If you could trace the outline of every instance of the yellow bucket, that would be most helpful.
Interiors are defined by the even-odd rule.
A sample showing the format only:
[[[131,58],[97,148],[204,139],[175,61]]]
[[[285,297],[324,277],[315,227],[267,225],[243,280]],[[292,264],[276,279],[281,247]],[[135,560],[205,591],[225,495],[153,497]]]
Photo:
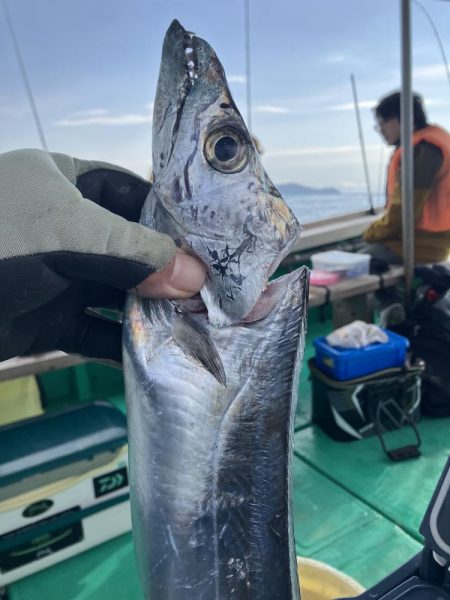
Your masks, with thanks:
[[[301,593],[302,600],[334,600],[341,597],[354,597],[364,592],[364,588],[353,579],[341,572],[321,562],[310,559],[297,557],[297,562]]]

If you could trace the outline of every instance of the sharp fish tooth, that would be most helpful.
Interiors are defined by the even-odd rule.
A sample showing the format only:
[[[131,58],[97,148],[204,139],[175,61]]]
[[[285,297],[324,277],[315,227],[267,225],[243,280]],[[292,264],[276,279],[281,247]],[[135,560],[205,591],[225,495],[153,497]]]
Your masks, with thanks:
[[[186,31],[184,38],[184,47],[186,59],[186,66],[191,85],[193,85],[197,78],[196,69],[197,67],[195,53],[193,46],[193,39],[195,34],[191,32]]]

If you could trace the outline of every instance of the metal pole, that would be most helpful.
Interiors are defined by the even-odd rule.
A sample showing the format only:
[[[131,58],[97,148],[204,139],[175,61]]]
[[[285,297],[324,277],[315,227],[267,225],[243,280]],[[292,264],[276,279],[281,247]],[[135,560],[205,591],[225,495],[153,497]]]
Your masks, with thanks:
[[[38,134],[42,148],[46,151],[48,151],[48,149],[44,133],[34,99],[31,86],[29,80],[23,59],[22,58],[19,46],[8,10],[6,0],[2,0],[7,25],[11,36],[19,67],[26,90],[26,91],[33,115]]]
[[[250,0],[245,0],[245,39],[246,61],[246,82],[247,104],[247,126],[250,133],[252,133],[252,114],[251,83],[251,67],[250,44],[250,5],[249,7]]]
[[[367,190],[371,214],[375,214],[369,176],[366,153],[365,150],[365,145],[360,115],[358,99],[355,79],[354,74],[351,74],[351,80],[354,104],[358,130],[360,144],[362,157],[365,176]]]
[[[414,219],[413,150],[412,140],[413,122],[413,114],[411,64],[411,0],[400,0],[401,8],[402,69],[401,118],[402,167],[401,172],[402,198],[403,251],[405,288],[405,300],[409,303],[414,269]]]

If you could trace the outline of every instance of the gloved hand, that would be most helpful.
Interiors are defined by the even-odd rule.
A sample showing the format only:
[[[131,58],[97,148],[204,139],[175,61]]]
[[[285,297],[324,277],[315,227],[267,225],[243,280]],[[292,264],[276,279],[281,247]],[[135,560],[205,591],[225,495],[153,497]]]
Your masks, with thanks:
[[[121,325],[117,322],[86,315],[86,307],[122,308],[126,290],[134,288],[142,295],[160,297],[187,297],[197,292],[203,283],[204,269],[195,259],[178,251],[170,238],[138,224],[141,209],[151,184],[124,169],[107,164],[78,160],[62,154],[51,154],[38,150],[17,150],[0,155],[0,360],[22,355],[57,349],[89,357],[121,361]]]

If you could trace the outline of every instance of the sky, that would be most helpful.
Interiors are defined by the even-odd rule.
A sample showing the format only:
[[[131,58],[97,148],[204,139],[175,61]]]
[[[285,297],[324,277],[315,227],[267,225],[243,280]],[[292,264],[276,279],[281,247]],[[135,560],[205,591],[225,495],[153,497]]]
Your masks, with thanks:
[[[6,0],[49,149],[82,158],[113,162],[146,177],[151,167],[151,118],[164,34],[174,17],[186,27],[212,44],[225,69],[234,100],[246,119],[245,0],[76,0]],[[384,188],[384,170],[390,151],[375,132],[372,109],[378,98],[400,87],[400,0],[250,0],[250,34],[253,131],[264,146],[263,162],[274,183],[295,182],[314,187],[334,187],[345,192],[366,190],[350,77],[355,76],[372,191],[377,194]],[[413,59],[413,87],[423,95],[430,120],[450,129],[450,87],[442,54],[425,9],[438,31],[446,54],[450,61],[450,0],[422,0],[412,3]],[[27,147],[41,146],[0,1],[0,152]]]

